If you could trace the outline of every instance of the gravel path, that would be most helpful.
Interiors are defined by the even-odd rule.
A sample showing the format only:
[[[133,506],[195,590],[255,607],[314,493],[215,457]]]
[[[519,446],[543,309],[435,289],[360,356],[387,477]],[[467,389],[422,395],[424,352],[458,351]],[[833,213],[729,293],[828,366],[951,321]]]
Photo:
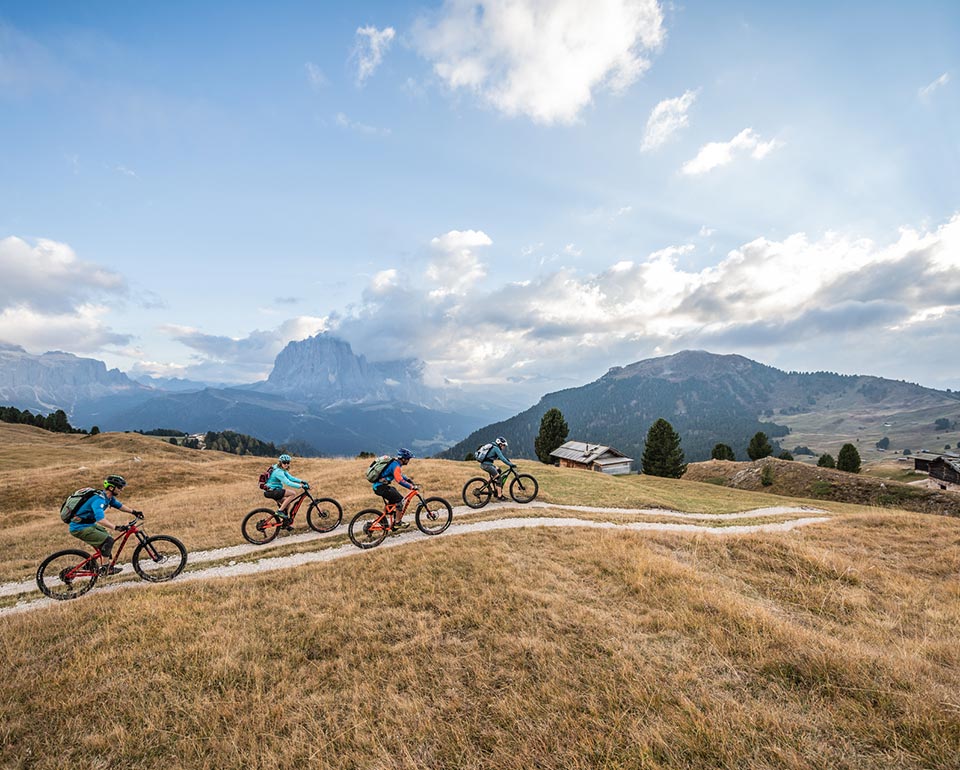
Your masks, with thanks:
[[[772,507],[731,514],[709,514],[687,513],[662,509],[632,509],[561,505],[533,502],[522,507],[626,515],[669,517],[698,520],[719,520],[752,519],[789,514],[804,514],[804,518],[761,524],[732,526],[720,528],[689,523],[635,522],[620,524],[574,518],[547,517],[506,518],[470,523],[458,523],[458,519],[478,512],[463,506],[454,507],[454,523],[443,536],[470,534],[487,531],[537,527],[578,527],[598,529],[625,529],[633,531],[661,531],[706,534],[717,536],[766,532],[787,532],[797,527],[828,521],[830,516],[813,516],[826,511],[808,507]],[[271,547],[287,546],[323,540],[345,534],[345,523],[332,532],[324,534],[309,532],[283,537],[266,546],[245,544],[189,553],[188,566],[211,562],[227,563],[187,572],[176,578],[176,583],[241,576],[329,561],[365,553],[349,543],[338,547],[274,557],[267,556],[254,561],[233,561],[251,554],[268,552]],[[16,605],[0,609],[0,617],[61,604],[57,601],[45,598],[19,601]],[[376,550],[419,542],[429,538],[415,529],[387,539]],[[0,596],[13,596],[38,592],[35,581],[0,584]],[[109,585],[100,584],[94,589],[99,592],[148,587],[152,584],[137,580]],[[485,506],[484,511],[516,508],[508,502]]]

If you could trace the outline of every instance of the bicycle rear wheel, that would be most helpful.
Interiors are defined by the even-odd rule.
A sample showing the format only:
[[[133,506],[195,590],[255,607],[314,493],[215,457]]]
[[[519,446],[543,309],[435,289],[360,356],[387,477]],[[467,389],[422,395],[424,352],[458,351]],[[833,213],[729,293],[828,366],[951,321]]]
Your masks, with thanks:
[[[171,580],[182,572],[185,566],[187,558],[187,553],[183,544],[174,537],[163,535],[149,537],[138,545],[133,554],[132,563],[135,571],[143,579],[150,582],[163,582]]]
[[[389,531],[389,521],[382,511],[367,509],[355,514],[348,527],[348,534],[352,542],[358,547],[364,549],[374,548],[382,543]]]
[[[417,508],[415,518],[417,526],[425,535],[437,535],[446,530],[452,519],[452,509],[449,503],[445,499],[437,497],[426,498]]]
[[[312,501],[307,512],[307,522],[311,529],[317,532],[323,533],[331,531],[341,523],[343,514],[341,505],[335,500],[331,498],[320,498]]]
[[[492,486],[487,479],[476,477],[469,480],[463,488],[462,497],[465,504],[472,509],[479,509],[486,505],[490,500],[492,496]]]
[[[98,561],[91,553],[78,549],[71,549],[54,553],[46,558],[37,569],[36,580],[41,592],[52,599],[65,600],[76,598],[88,592],[95,584],[99,575]]]
[[[242,523],[241,529],[244,537],[248,542],[257,545],[269,543],[277,536],[281,522],[273,510],[266,508],[258,508],[247,514]]]
[[[511,482],[509,490],[510,494],[514,501],[521,504],[527,503],[535,499],[538,493],[538,483],[534,477],[528,474],[518,474]]]

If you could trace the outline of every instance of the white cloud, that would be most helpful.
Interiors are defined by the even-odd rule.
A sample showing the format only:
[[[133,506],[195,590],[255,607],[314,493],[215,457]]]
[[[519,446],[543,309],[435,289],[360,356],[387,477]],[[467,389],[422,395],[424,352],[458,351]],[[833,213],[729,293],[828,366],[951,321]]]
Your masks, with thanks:
[[[379,31],[374,25],[357,28],[355,43],[354,54],[358,60],[358,71],[357,75],[358,81],[362,83],[373,74],[382,62],[384,56],[395,36],[395,30],[389,26]]]
[[[431,296],[442,297],[452,294],[461,294],[486,275],[485,267],[480,263],[475,252],[476,248],[492,245],[492,241],[484,232],[475,230],[461,231],[454,230],[432,239],[431,246],[435,253],[435,257],[426,270],[426,278],[438,285],[431,291]]]
[[[696,98],[696,92],[687,90],[682,96],[662,101],[655,106],[648,119],[641,149],[645,152],[653,150],[664,144],[674,133],[688,125],[688,111]]]
[[[783,142],[776,139],[764,142],[751,128],[746,128],[728,142],[712,142],[701,147],[696,157],[684,164],[682,168],[683,173],[689,175],[696,175],[704,173],[718,167],[730,164],[736,156],[747,155],[755,159],[762,159],[775,149],[783,146]]]
[[[389,291],[369,298],[367,304],[335,329],[364,353],[383,348],[409,350],[427,361],[430,381],[505,383],[534,378],[537,392],[577,376],[581,382],[617,363],[627,363],[659,351],[700,348],[764,357],[788,351],[818,350],[823,360],[813,368],[849,369],[847,361],[861,360],[865,371],[873,372],[875,339],[889,340],[894,350],[934,344],[921,341],[932,334],[941,350],[960,349],[960,213],[932,233],[905,229],[889,245],[828,233],[816,239],[800,232],[778,241],[757,238],[731,251],[720,262],[694,269],[682,268],[680,260],[696,253],[693,244],[674,245],[638,258],[619,260],[600,273],[585,275],[565,267],[529,280],[489,287],[474,280],[462,292],[424,293],[417,285],[417,272],[399,272]]]
[[[61,313],[87,303],[92,298],[99,299],[107,292],[115,296],[127,293],[126,281],[122,275],[93,263],[79,260],[73,250],[66,244],[46,239],[37,239],[33,245],[17,237],[8,237],[0,240],[0,310],[14,305],[34,308],[41,312]]]
[[[948,84],[950,80],[949,72],[945,72],[930,83],[924,86],[918,90],[918,97],[924,100],[930,97],[934,91]]]
[[[5,307],[0,312],[0,339],[15,343],[34,353],[41,353],[51,350],[63,350],[74,353],[97,353],[107,346],[125,345],[132,339],[130,335],[114,333],[103,320],[110,310],[105,305],[89,303],[59,311],[42,312],[25,304]]]
[[[318,65],[311,62],[306,62],[305,67],[307,74],[308,81],[314,89],[320,89],[328,85],[328,80]]]
[[[372,136],[389,136],[392,131],[388,128],[379,128],[351,120],[346,114],[341,112],[336,114],[335,119],[336,124],[345,129]]]
[[[572,122],[600,88],[615,92],[626,89],[649,68],[650,62],[643,53],[658,50],[665,37],[661,7],[653,0],[461,0],[446,0],[442,9],[430,19],[421,20],[414,33],[419,53],[432,62],[434,71],[450,89],[467,89],[477,94],[481,100],[510,116],[525,115],[540,123]]]

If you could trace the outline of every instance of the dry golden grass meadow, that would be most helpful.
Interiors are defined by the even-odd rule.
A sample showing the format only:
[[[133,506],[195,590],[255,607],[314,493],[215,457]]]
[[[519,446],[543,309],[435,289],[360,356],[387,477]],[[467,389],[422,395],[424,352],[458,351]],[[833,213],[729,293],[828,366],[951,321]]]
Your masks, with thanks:
[[[99,585],[81,599],[0,615],[0,767],[5,768],[604,768],[960,768],[960,519],[738,491],[703,483],[567,471],[527,462],[547,503],[732,513],[770,506],[809,504],[828,511],[829,521],[778,533],[636,531],[571,527],[512,529],[456,535],[459,515],[447,534],[397,547],[354,552],[338,560],[245,576],[103,590]],[[58,436],[28,427],[0,425],[0,583],[28,581],[44,554],[74,545],[55,512],[66,493],[118,471],[131,482],[125,500],[146,512],[147,530],[177,536],[193,551],[241,543],[240,518],[261,501],[254,480],[264,460],[188,450],[136,435]],[[344,504],[345,518],[377,501],[362,478],[364,460],[297,460],[292,471]],[[428,491],[458,504],[460,489],[475,465],[415,459],[408,470]],[[619,523],[637,516],[526,508],[526,516],[571,516]],[[298,550],[342,547],[346,524],[333,536],[296,545]],[[469,517],[470,521],[518,514],[504,508]],[[705,518],[695,523],[721,530],[730,522]],[[282,544],[249,557],[287,552]]]

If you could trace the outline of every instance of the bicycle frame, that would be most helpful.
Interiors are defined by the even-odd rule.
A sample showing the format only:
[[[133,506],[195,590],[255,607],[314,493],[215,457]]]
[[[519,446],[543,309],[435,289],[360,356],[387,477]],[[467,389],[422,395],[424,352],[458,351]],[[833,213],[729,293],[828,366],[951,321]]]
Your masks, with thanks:
[[[131,536],[135,536],[142,543],[146,541],[147,535],[143,528],[136,525],[140,518],[134,517],[128,524],[121,537],[114,541],[113,554],[108,566],[115,566],[125,545]],[[104,555],[98,546],[89,558],[67,574],[69,578],[89,576],[86,568],[92,563],[99,563],[103,560]],[[92,569],[97,572],[98,567]]]
[[[415,497],[423,499],[419,489],[411,489],[398,504],[385,503],[383,511],[380,517],[370,524],[370,529],[373,530],[385,529],[391,531],[395,521],[397,512],[399,509],[399,518],[402,518],[406,513],[412,501]]]

